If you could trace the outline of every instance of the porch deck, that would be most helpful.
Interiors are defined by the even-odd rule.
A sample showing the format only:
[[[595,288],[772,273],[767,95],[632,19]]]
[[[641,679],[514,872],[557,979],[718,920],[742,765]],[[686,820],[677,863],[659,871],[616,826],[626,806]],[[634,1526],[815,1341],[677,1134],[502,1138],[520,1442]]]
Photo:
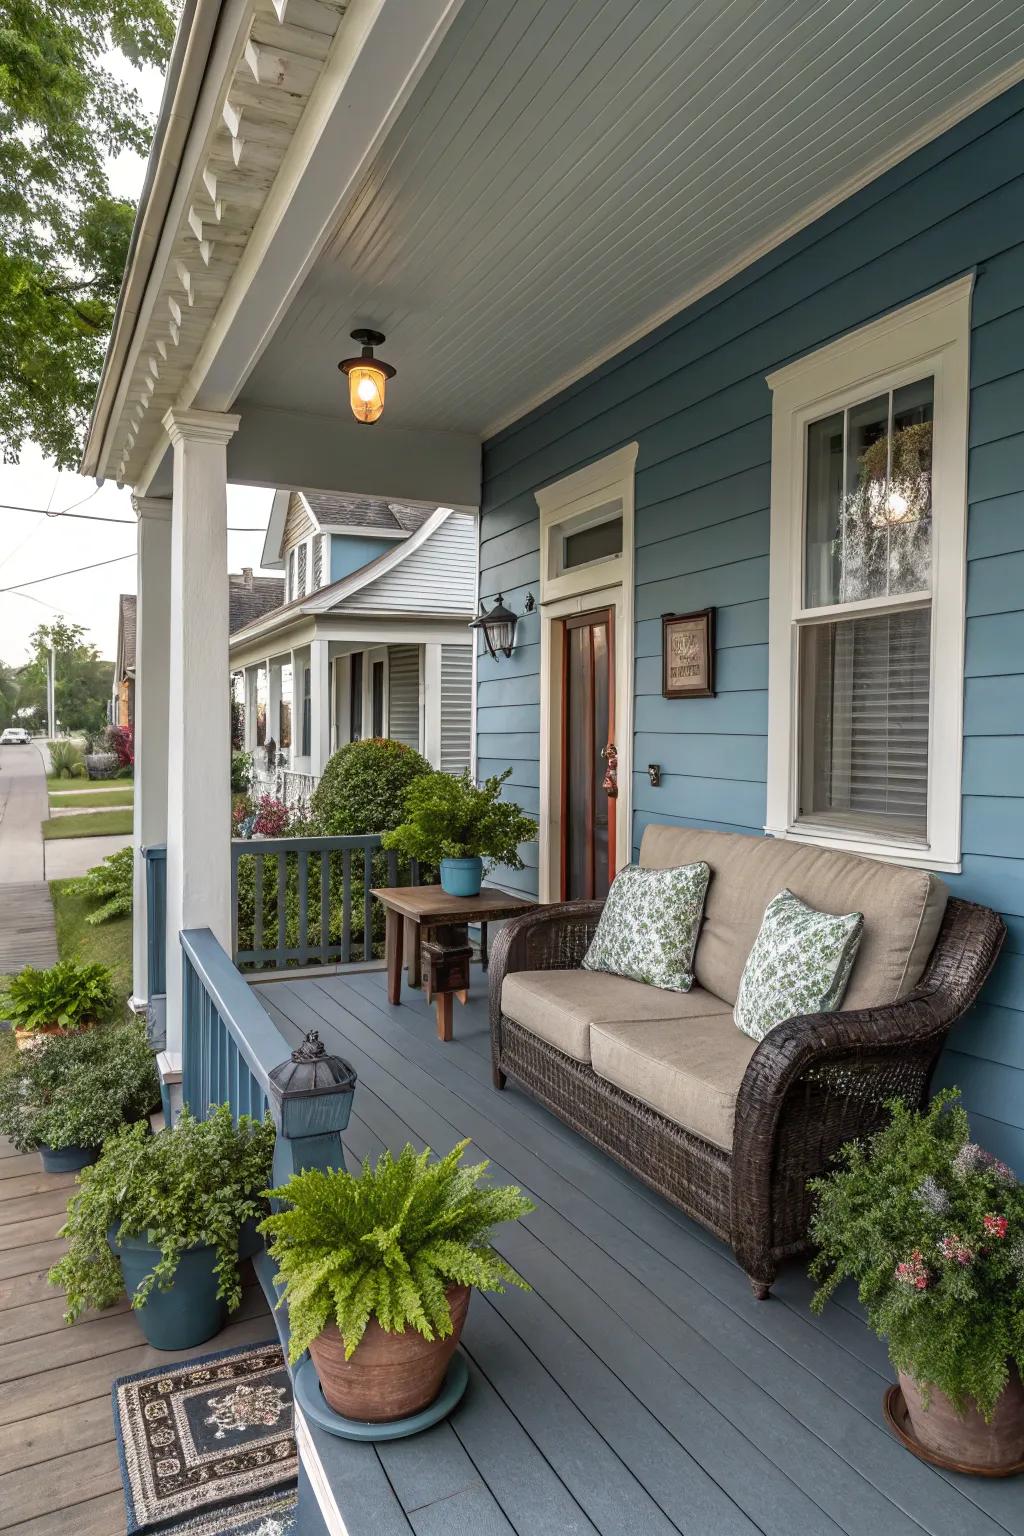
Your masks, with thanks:
[[[415,1439],[374,1448],[313,1435],[312,1443],[336,1508],[327,1525],[350,1536],[564,1536],[568,1533],[658,1536],[878,1536],[993,1536],[1024,1532],[1024,1502],[1018,1482],[957,1479],[934,1471],[900,1449],[882,1424],[881,1398],[891,1373],[884,1347],[867,1331],[849,1296],[817,1320],[807,1309],[812,1286],[798,1265],[785,1270],[767,1304],[756,1302],[727,1249],[566,1129],[513,1085],[500,1095],[490,1087],[485,982],[476,974],[470,1004],[456,1010],[454,1042],[441,1046],[423,996],[404,989],[401,1006],[388,1006],[380,972],[260,985],[259,997],[290,1039],[311,1028],[355,1065],[359,1078],[345,1151],[358,1158],[410,1140],[445,1151],[463,1135],[492,1160],[497,1178],[521,1183],[538,1207],[520,1228],[501,1230],[497,1246],[534,1286],[533,1293],[474,1298],[463,1341],[471,1369],[470,1391],[450,1421]]]
[[[75,1175],[43,1175],[37,1154],[20,1155],[0,1138],[0,1531],[9,1536],[110,1536],[125,1530],[125,1509],[111,1409],[111,1383],[117,1377],[167,1364],[168,1356],[146,1344],[125,1299],[104,1313],[88,1313],[70,1330],[63,1323],[64,1297],[46,1284],[47,1269],[59,1258],[65,1244],[57,1237]],[[215,1341],[181,1353],[184,1357],[272,1338],[273,1326],[262,1290],[250,1270],[239,1311]]]

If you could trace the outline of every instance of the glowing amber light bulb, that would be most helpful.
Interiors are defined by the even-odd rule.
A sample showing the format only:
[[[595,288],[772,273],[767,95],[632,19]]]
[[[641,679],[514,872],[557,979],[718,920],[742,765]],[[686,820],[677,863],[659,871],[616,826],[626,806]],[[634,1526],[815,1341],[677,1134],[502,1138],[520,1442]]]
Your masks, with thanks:
[[[387,380],[395,376],[395,368],[374,357],[373,348],[383,343],[385,338],[382,333],[366,330],[356,330],[351,336],[362,345],[361,357],[345,359],[337,366],[348,376],[350,405],[355,419],[362,424],[371,424],[380,419],[384,409]]]

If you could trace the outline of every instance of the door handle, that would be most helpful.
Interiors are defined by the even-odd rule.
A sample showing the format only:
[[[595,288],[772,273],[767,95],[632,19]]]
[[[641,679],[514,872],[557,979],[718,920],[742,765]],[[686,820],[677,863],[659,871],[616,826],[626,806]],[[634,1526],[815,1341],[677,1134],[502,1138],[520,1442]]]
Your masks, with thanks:
[[[602,787],[609,798],[616,798],[618,790],[617,781],[617,749],[614,742],[609,742],[601,750],[600,755],[606,764],[606,771],[602,783]]]

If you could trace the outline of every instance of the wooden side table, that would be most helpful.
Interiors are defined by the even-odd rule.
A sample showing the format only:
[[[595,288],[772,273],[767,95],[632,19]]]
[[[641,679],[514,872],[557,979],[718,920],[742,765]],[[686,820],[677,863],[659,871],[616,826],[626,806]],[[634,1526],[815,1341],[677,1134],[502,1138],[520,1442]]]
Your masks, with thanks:
[[[438,886],[375,888],[372,893],[386,909],[386,960],[388,1001],[393,1004],[400,1002],[401,976],[404,950],[410,985],[419,985],[423,950],[427,948],[429,996],[434,1001],[439,1039],[446,1041],[452,1038],[454,997],[465,1003],[469,994],[468,955],[468,924],[477,922],[482,925],[517,915],[537,904],[531,899],[513,896],[496,889],[484,887],[476,897],[452,897]]]

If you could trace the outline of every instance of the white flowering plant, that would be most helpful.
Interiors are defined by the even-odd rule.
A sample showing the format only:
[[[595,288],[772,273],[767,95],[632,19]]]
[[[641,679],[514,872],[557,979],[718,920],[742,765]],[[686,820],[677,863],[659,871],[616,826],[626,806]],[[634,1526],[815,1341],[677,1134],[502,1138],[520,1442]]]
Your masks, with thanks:
[[[811,1305],[819,1312],[845,1278],[855,1281],[871,1328],[887,1340],[892,1363],[922,1387],[941,1390],[962,1414],[972,1401],[988,1421],[1015,1365],[1024,1373],[1024,1191],[1011,1169],[971,1140],[968,1119],[955,1089],[937,1094],[926,1111],[914,1112],[898,1099],[890,1103],[891,1122],[868,1141],[851,1142],[841,1151],[838,1169],[810,1185],[817,1198],[810,1234],[819,1251],[810,1271],[821,1284]]]

